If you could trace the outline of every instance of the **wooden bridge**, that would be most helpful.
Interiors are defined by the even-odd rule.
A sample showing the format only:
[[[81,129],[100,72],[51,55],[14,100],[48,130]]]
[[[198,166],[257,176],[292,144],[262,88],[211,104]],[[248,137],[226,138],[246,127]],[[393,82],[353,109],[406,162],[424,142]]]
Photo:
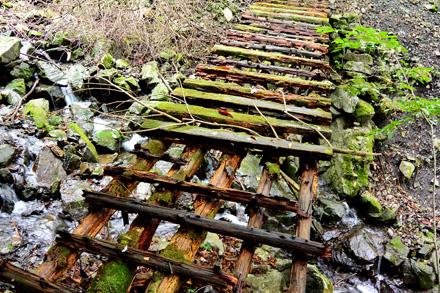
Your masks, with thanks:
[[[177,292],[186,278],[196,279],[229,292],[243,292],[256,246],[264,244],[289,250],[293,252],[289,292],[305,292],[307,257],[328,257],[331,251],[323,244],[309,240],[312,208],[317,192],[318,160],[330,160],[333,151],[329,144],[331,119],[329,93],[332,85],[328,80],[329,64],[326,60],[328,36],[317,33],[315,29],[328,23],[329,4],[323,1],[264,0],[251,5],[240,23],[228,31],[226,39],[212,49],[213,56],[207,64],[197,66],[196,74],[200,79],[188,79],[171,94],[181,103],[149,102],[145,106],[162,115],[156,119],[146,119],[142,127],[152,139],[146,147],[134,150],[139,159],[132,168],[109,166],[104,169],[106,174],[115,178],[102,192],[84,192],[86,202],[90,204],[90,211],[72,233],[60,232],[55,245],[46,253],[44,261],[34,273],[24,271],[3,260],[0,264],[0,279],[32,292],[76,292],[82,289],[64,287],[57,282],[78,260],[82,252],[108,257],[88,287],[89,292],[127,292],[139,265],[157,270],[146,292]],[[244,240],[233,272],[224,272],[217,263],[213,268],[194,264],[193,259],[206,235],[206,231],[235,237]],[[292,155],[300,158],[300,184],[297,201],[269,195],[272,184],[280,173],[279,158]],[[229,188],[242,160],[248,152],[261,153],[265,164],[256,193]],[[265,209],[293,211],[297,214],[296,236],[261,229]],[[117,210],[138,214],[128,232],[120,236],[117,243],[101,240],[95,238]],[[249,221],[247,227],[212,219],[226,201],[237,202],[247,206]],[[160,255],[147,251],[157,228],[162,220],[178,223],[181,227]],[[191,179],[200,166],[206,153],[213,149],[221,151],[219,166],[208,185],[192,183]],[[139,182],[159,183],[155,192],[146,202],[129,197]],[[196,195],[193,212],[186,212],[174,206],[184,191]],[[149,171],[158,160],[170,161],[174,165],[165,177]],[[171,157],[165,153],[172,143],[185,144],[186,148],[180,158]]]

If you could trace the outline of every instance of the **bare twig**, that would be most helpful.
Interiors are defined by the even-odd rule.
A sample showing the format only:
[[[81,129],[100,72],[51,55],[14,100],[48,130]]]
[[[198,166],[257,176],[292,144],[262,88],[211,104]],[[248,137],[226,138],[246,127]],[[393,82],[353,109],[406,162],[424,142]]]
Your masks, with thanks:
[[[298,192],[300,189],[299,183],[298,185],[291,177],[287,175],[284,171],[280,170],[280,173],[286,182],[290,185]]]
[[[265,120],[270,127],[276,138],[279,139],[279,137],[276,132],[272,125],[269,121],[263,114],[256,105],[254,102],[253,104],[255,108],[258,112]]]
[[[38,84],[40,79],[38,77],[33,84],[31,88],[27,94],[21,98],[21,99],[17,105],[13,113],[8,117],[6,121],[14,120],[20,108],[23,103],[33,92]]]

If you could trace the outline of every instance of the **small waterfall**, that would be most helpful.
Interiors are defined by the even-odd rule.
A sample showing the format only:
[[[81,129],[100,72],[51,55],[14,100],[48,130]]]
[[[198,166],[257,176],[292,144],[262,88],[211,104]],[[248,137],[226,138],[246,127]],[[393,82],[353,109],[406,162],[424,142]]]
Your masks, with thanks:
[[[61,87],[61,90],[64,96],[66,104],[66,106],[69,106],[75,103],[81,102],[81,101],[73,92],[72,88],[69,83],[66,87]]]
[[[376,274],[376,287],[379,293],[381,292],[381,288],[380,285],[381,281],[383,278],[380,272],[381,271],[382,255],[379,255],[378,260],[378,262]]]
[[[346,206],[347,211],[343,217],[342,216],[341,222],[351,228],[362,223],[363,222],[359,219],[355,210],[351,208],[350,207],[346,202],[344,202],[345,208]]]

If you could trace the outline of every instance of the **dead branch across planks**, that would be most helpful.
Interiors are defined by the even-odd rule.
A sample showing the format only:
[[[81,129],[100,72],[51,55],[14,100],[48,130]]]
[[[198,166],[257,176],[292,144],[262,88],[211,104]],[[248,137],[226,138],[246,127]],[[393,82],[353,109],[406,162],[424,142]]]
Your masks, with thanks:
[[[163,220],[169,221],[175,223],[188,227],[195,228],[235,237],[260,243],[291,250],[295,253],[311,254],[313,255],[327,257],[329,256],[329,248],[322,244],[317,242],[307,240],[288,234],[250,228],[239,225],[211,219],[180,210],[176,210],[155,205],[151,205],[136,199],[126,198],[121,198],[105,195],[95,195],[89,193],[85,194],[86,202],[93,205],[98,205],[118,209],[132,213],[137,213]]]
[[[228,153],[235,152],[239,149],[248,148],[257,149],[280,156],[287,156],[291,155],[302,156],[309,156],[310,155],[322,160],[327,160],[331,159],[333,153],[331,148],[323,146],[298,143],[279,139],[255,136],[219,129],[213,129],[191,126],[177,126],[173,123],[148,119],[143,122],[142,129],[151,130],[149,133],[153,136],[159,136],[163,140],[190,145],[197,145],[209,149],[218,149]]]
[[[168,162],[179,165],[184,165],[189,162],[180,158],[176,158],[169,155],[170,154],[157,155],[153,154],[147,150],[140,147],[141,146],[136,145],[134,149],[134,150],[130,152],[133,153],[141,157],[148,159],[155,159]]]
[[[328,111],[332,101],[328,98],[316,95],[310,96],[306,96],[291,94],[284,94],[280,91],[273,91],[261,89],[254,89],[241,86],[237,84],[228,83],[205,80],[197,79],[185,79],[183,86],[186,88],[193,89],[205,92],[208,92],[245,97],[260,100],[267,100],[282,103],[293,104],[299,106],[304,106],[310,108],[319,108]]]
[[[21,289],[23,293],[24,292],[44,292],[55,293],[86,292],[83,290],[81,290],[58,285],[52,282],[47,279],[28,272],[21,269],[11,264],[7,261],[0,258],[0,280],[9,284],[14,285],[17,289]]]
[[[225,124],[250,129],[262,135],[266,133],[270,133],[270,128],[262,117],[256,115],[252,115],[229,111],[228,115],[224,115],[217,109],[212,109],[199,106],[183,104],[177,104],[169,102],[149,101],[144,103],[153,109],[157,109],[180,119],[187,119],[191,120],[191,115],[199,120],[211,123]],[[313,125],[310,127],[295,121],[270,117],[268,119],[277,132],[284,133],[289,133],[300,134],[304,136],[315,135],[314,127],[318,127],[321,133],[326,137],[331,137],[331,129],[327,126],[323,126]]]
[[[212,67],[205,65],[198,65],[196,68],[196,74],[206,79],[220,79],[232,82],[258,84],[264,84],[269,83],[279,87],[290,88],[295,88],[311,90],[317,93],[323,93],[328,94],[333,85],[331,82],[327,81],[326,82],[305,80],[300,78],[295,78],[284,76],[250,72],[234,69],[227,69],[216,67]]]
[[[254,104],[266,115],[277,117],[283,119],[291,119],[291,117],[285,113],[286,109],[291,114],[303,121],[310,123],[313,123],[330,126],[332,117],[330,112],[327,112],[321,109],[311,109],[303,107],[298,107],[290,105],[285,106],[279,103],[268,101],[264,101],[242,97],[234,95],[229,95],[205,92],[191,89],[177,88],[173,91],[172,95],[180,98],[185,97],[188,103],[214,108],[223,107],[237,109],[250,114],[257,114],[259,113],[249,106]]]
[[[239,57],[244,59],[257,60],[265,60],[273,62],[279,62],[289,64],[296,66],[309,66],[313,68],[318,68],[327,70],[329,67],[329,63],[324,61],[292,56],[278,53],[274,53],[256,50],[251,50],[237,47],[233,47],[221,45],[215,45],[211,51],[214,54],[225,56],[232,56]]]
[[[188,263],[181,262],[166,258],[153,253],[128,247],[108,241],[95,239],[87,236],[73,235],[66,232],[59,232],[59,236],[56,241],[63,244],[85,252],[123,260],[134,265],[144,266],[168,272],[174,273],[195,279],[224,288],[231,290],[238,280],[232,275],[216,271],[212,268],[208,268]]]
[[[228,188],[224,188],[212,186],[206,186],[201,184],[184,181],[180,181],[166,176],[161,176],[151,172],[138,171],[120,167],[107,166],[105,169],[105,175],[120,177],[129,180],[133,180],[152,183],[159,183],[172,190],[181,190],[187,192],[214,198],[221,199],[244,204],[250,204],[276,210],[285,210],[292,211],[303,217],[311,217],[296,207],[297,202],[281,197],[272,197],[266,196],[260,193],[256,193]],[[98,195],[102,193],[89,191],[84,191],[84,193]]]

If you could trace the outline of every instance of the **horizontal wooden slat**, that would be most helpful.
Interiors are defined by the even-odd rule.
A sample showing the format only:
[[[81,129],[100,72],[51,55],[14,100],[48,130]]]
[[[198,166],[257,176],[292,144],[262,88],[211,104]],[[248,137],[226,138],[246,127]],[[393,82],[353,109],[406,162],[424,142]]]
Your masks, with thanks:
[[[57,242],[88,253],[100,255],[112,258],[117,258],[135,265],[144,266],[160,270],[185,276],[218,286],[231,290],[237,282],[237,278],[229,274],[214,271],[214,268],[208,268],[188,263],[177,261],[163,257],[154,253],[132,248],[118,244],[103,240],[92,238],[88,236],[73,235],[66,232],[59,232],[60,237],[56,238]]]
[[[212,93],[182,88],[176,88],[171,95],[181,98],[185,97],[188,103],[217,108],[220,107],[225,107],[234,109],[238,109],[250,114],[259,115],[253,104],[257,106],[261,112],[267,115],[289,120],[293,119],[284,113],[285,109],[291,114],[305,122],[316,124],[330,125],[332,118],[332,114],[321,109],[311,109],[303,107],[298,107],[290,105],[285,106],[282,104],[274,102],[257,100],[231,95]]]
[[[90,204],[103,206],[123,210],[132,213],[138,213],[179,224],[184,226],[213,232],[259,243],[265,244],[276,247],[292,250],[293,253],[308,254],[319,256],[328,256],[329,248],[319,242],[310,241],[288,234],[276,232],[272,232],[260,229],[255,229],[240,225],[218,220],[211,219],[180,210],[177,210],[149,204],[136,199],[120,198],[101,194],[100,196],[85,193],[85,201]]]
[[[296,208],[297,202],[281,197],[270,197],[255,193],[228,188],[224,188],[212,186],[207,186],[196,183],[176,180],[172,178],[155,174],[156,173],[139,171],[126,168],[107,166],[105,169],[105,175],[118,177],[130,180],[136,180],[151,183],[159,183],[171,190],[180,190],[182,191],[214,198],[226,200],[243,204],[250,204],[266,208],[278,210],[286,210],[294,212],[300,216],[307,218],[311,216]],[[85,193],[99,195],[99,193],[89,191],[85,191]]]
[[[151,119],[146,119],[141,128],[148,131],[149,135],[153,136],[157,136],[164,140],[192,145],[198,145],[205,148],[212,149],[219,149],[226,152],[236,152],[236,148],[245,148],[258,149],[279,156],[311,156],[323,160],[329,160],[333,153],[331,148],[317,145],[304,144],[278,139],[274,139],[266,137],[261,137],[219,129],[211,129],[199,127],[183,125],[177,125],[176,123],[159,121]]]
[[[303,22],[312,24],[320,26],[324,26],[329,25],[329,21],[328,18],[321,17],[313,17],[290,13],[280,13],[270,12],[259,10],[249,10],[245,13],[248,14],[262,17],[266,17],[286,20]]]
[[[327,13],[325,12],[320,11],[316,10],[312,10],[298,9],[300,7],[288,6],[281,5],[269,6],[258,5],[253,5],[249,6],[249,9],[255,11],[263,11],[275,13],[282,13],[308,16],[322,18],[327,18]]]
[[[328,5],[325,3],[320,4],[318,3],[314,4],[312,3],[300,2],[294,3],[296,2],[288,2],[278,1],[280,3],[276,3],[277,1],[273,1],[271,4],[268,0],[268,2],[256,2],[252,4],[255,6],[259,6],[279,8],[285,8],[297,10],[312,11],[317,11],[325,13],[331,12],[329,11],[331,10],[327,9]]]
[[[185,79],[183,86],[186,88],[195,89],[201,91],[246,97],[252,99],[274,101],[281,103],[293,104],[299,106],[304,106],[310,108],[320,108],[328,111],[332,101],[328,98],[316,95],[312,96],[305,96],[286,93],[283,94],[281,91],[272,91],[268,90],[244,87],[236,84],[197,79]]]

